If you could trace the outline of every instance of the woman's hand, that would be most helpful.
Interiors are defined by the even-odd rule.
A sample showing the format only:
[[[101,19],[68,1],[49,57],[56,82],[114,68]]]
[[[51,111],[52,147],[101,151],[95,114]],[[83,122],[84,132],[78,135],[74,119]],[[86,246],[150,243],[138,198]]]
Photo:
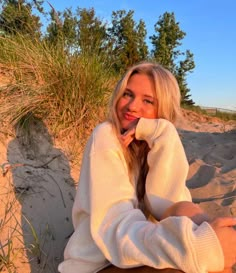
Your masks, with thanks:
[[[126,130],[123,134],[120,135],[120,139],[124,146],[127,148],[131,142],[135,139],[135,132],[137,124],[139,120],[140,119],[136,119],[130,127],[130,128]]]
[[[120,139],[124,146],[127,147],[128,147],[131,142],[135,139],[135,133],[136,125],[130,128],[124,133],[120,135]]]
[[[229,217],[225,217],[223,218],[217,218],[210,223],[216,234],[218,238],[222,248],[224,254],[225,264],[225,268],[231,268],[236,262],[236,231],[234,227],[235,225],[236,227],[236,218]]]

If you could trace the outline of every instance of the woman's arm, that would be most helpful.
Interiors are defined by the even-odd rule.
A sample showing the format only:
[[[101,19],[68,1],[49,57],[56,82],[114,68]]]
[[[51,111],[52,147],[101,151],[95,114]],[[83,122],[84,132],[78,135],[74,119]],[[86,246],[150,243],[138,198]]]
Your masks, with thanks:
[[[83,167],[88,175],[86,183],[89,183],[89,195],[85,197],[89,199],[91,220],[91,234],[96,244],[107,259],[116,266],[126,268],[144,265],[150,266],[156,268],[177,268],[190,273],[213,271],[218,271],[223,269],[223,258],[222,251],[216,236],[210,225],[206,223],[198,226],[186,217],[170,217],[158,223],[152,223],[147,221],[141,210],[137,209],[137,200],[135,192],[135,188],[130,181],[126,164],[124,160],[121,148],[119,144],[109,143],[108,132],[104,132],[100,130],[94,135],[90,153],[86,163]],[[207,259],[210,248],[212,256],[212,260]]]
[[[161,220],[171,216],[185,216],[189,217],[192,221],[198,225],[199,225],[205,221],[210,222],[211,219],[210,219],[209,215],[204,212],[199,205],[188,201],[182,201],[178,202],[173,204],[173,205],[166,209],[161,218]]]
[[[185,185],[188,170],[188,166],[184,150],[176,129],[170,122],[161,119],[157,120],[153,120],[141,119],[137,125],[135,137],[147,141],[151,150],[150,151],[148,156],[149,170],[146,183],[146,199],[150,209],[156,218],[160,217],[162,219],[172,216],[186,216],[199,225],[206,221],[210,223],[216,234],[224,253],[225,263],[225,267],[228,268],[232,266],[235,262],[236,244],[236,233],[231,226],[236,223],[236,219],[230,218],[229,219],[225,218],[212,220],[198,205],[192,203],[189,192]],[[167,201],[165,200],[165,196],[174,203],[169,206]],[[225,243],[232,238],[233,244],[229,244]],[[160,212],[160,208],[163,208],[163,214]],[[168,208],[164,210],[165,204]]]
[[[149,210],[153,214],[156,219],[160,219],[165,210],[176,202],[183,201],[191,201],[191,196],[189,191],[185,185],[189,166],[186,157],[184,149],[176,129],[172,123],[163,119],[147,119],[141,118],[137,124],[135,136],[138,140],[145,140],[148,144],[150,148],[147,159],[149,167],[149,170],[146,181],[146,191],[145,200]]]

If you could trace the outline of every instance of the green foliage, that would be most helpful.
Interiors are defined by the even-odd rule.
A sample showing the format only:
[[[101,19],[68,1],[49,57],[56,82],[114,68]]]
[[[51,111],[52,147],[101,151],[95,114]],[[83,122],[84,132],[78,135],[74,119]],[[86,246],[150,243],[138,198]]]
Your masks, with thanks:
[[[191,105],[183,105],[183,108],[189,110],[191,110],[197,113],[209,116],[216,117],[222,120],[227,121],[232,120],[236,120],[236,113],[233,111],[228,111],[223,109],[211,108],[208,109],[212,111],[209,111],[206,109],[199,107],[201,106]]]
[[[108,30],[109,37],[112,45],[113,46],[112,50],[113,54],[112,55],[114,59],[115,69],[117,71],[124,71],[128,67],[139,61],[143,60],[147,58],[147,46],[145,41],[146,33],[146,29],[144,21],[140,20],[138,24],[133,20],[134,11],[130,10],[127,12],[124,10],[120,10],[112,13],[112,26]]]
[[[95,11],[92,7],[91,9],[77,9],[77,13],[79,18],[78,23],[78,40],[80,49],[82,53],[88,53],[96,51],[102,51],[105,49],[106,45],[107,36],[106,31],[106,27],[104,23],[97,17],[95,15]]]
[[[185,109],[193,111],[200,114],[207,114],[207,112],[199,106],[195,105],[183,105],[183,109]]]
[[[158,34],[155,34],[150,37],[153,47],[152,53],[156,61],[160,63],[168,69],[173,70],[175,67],[175,60],[182,54],[177,48],[181,45],[181,41],[186,34],[180,29],[179,24],[175,20],[174,13],[170,13],[166,12],[161,16],[155,25],[155,32]]]
[[[32,4],[26,1],[7,0],[9,1],[5,1],[2,7],[2,11],[0,15],[0,28],[2,32],[6,35],[20,33],[26,35],[30,37],[35,36],[40,36],[41,34],[40,29],[41,25],[39,17],[32,14]],[[37,5],[39,10],[42,1],[34,1]]]
[[[192,71],[194,69],[195,65],[193,59],[193,55],[188,49],[185,54],[186,56],[185,60],[179,62],[179,66],[177,67],[176,68],[175,75],[180,87],[182,101],[181,102],[182,105],[194,105],[194,103],[192,99],[190,97],[190,90],[187,85],[186,79],[187,75],[187,73]]]
[[[10,196],[12,192],[12,184],[8,188],[4,182],[1,186],[4,190],[0,199],[1,205],[2,210],[0,216],[0,235],[1,233],[0,242],[0,272],[9,272],[16,273],[16,268],[15,263],[18,257],[19,251],[16,247],[16,242],[21,242],[20,233],[19,235],[20,223],[15,215],[17,202],[15,198]],[[3,177],[7,174],[4,171],[4,164],[1,164]]]
[[[69,48],[73,49],[77,47],[77,27],[78,21],[76,17],[76,15],[75,17],[70,9],[66,9],[63,13],[63,17],[64,19],[63,24],[63,28],[62,28],[66,46]]]
[[[138,49],[139,61],[147,59],[149,54],[148,49],[148,47],[145,41],[147,34],[146,26],[144,21],[142,20],[140,20],[137,26],[137,45]]]
[[[96,52],[98,53],[107,49],[107,38],[106,27],[104,23],[96,16],[93,8],[89,9],[82,9],[78,8],[75,16],[70,9],[66,9],[63,13],[58,12],[51,6],[52,9],[50,13],[51,18],[51,22],[47,28],[47,34],[45,38],[48,43],[52,44],[57,45],[63,45],[64,48],[69,50],[69,52],[79,52],[82,54],[86,53],[87,54]]]
[[[12,249],[13,251],[12,241],[10,238],[5,245],[2,245],[0,242],[0,269],[1,271],[7,268],[7,269],[11,270],[14,266],[13,262],[12,261]]]
[[[51,5],[51,13],[50,11],[51,23],[48,25],[47,30],[47,34],[45,35],[45,39],[49,44],[53,44],[55,46],[61,46],[65,49],[68,49],[69,51],[73,51],[77,49],[78,47],[78,43],[77,30],[78,20],[73,14],[71,10],[72,9],[66,9],[63,13],[57,12]]]
[[[31,260],[35,259],[39,262],[41,257],[45,254],[41,248],[42,242],[47,236],[46,231],[48,234],[48,227],[45,231],[40,237],[33,225],[25,216],[23,213],[22,216],[23,221],[20,221],[18,215],[22,215],[21,214],[18,201],[15,195],[16,192],[12,180],[8,175],[6,176],[7,171],[4,175],[5,179],[1,180],[3,189],[4,189],[1,194],[1,200],[0,198],[2,208],[0,216],[0,235],[1,233],[0,242],[0,272],[5,272],[14,273],[18,272],[19,266],[19,260],[23,260],[26,256],[26,251],[30,256]],[[32,238],[31,242],[24,241],[23,227],[28,227],[29,231],[27,235]],[[4,164],[1,164],[2,170],[4,170]]]
[[[30,230],[30,234],[32,235],[33,241],[30,245],[29,244],[28,250],[31,254],[34,258],[35,256],[40,262],[42,252],[40,244],[40,239],[38,235],[36,230],[32,224],[27,218],[25,215],[22,215],[24,220],[27,224],[28,225]]]
[[[172,72],[176,77],[180,87],[181,94],[182,104],[186,104],[191,105],[195,103],[190,99],[190,90],[187,86],[186,78],[188,73],[192,72],[195,67],[193,58],[193,54],[187,49],[185,53],[180,51],[179,48],[182,45],[181,40],[185,37],[186,33],[181,30],[178,23],[175,19],[174,13],[170,13],[166,12],[161,16],[155,25],[155,30],[157,34],[155,34],[150,37],[153,48],[152,53],[153,59],[157,62],[161,64]],[[183,61],[181,58],[181,56],[186,58]]]
[[[234,112],[218,111],[217,110],[214,116],[224,120],[226,121],[231,120],[236,120],[236,113]]]

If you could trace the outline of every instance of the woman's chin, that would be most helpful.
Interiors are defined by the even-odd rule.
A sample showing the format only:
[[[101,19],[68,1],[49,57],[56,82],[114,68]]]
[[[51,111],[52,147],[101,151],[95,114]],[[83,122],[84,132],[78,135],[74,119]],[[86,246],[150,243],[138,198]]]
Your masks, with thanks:
[[[121,128],[125,131],[126,131],[132,128],[136,125],[138,120],[134,120],[136,121],[128,122],[124,122],[121,124]]]

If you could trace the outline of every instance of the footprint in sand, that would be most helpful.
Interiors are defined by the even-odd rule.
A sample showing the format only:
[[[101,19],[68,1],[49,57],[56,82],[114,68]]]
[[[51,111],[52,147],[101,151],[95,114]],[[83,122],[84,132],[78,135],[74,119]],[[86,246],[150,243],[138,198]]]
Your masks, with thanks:
[[[234,202],[235,200],[236,202],[236,189],[234,190],[233,191],[226,194],[225,194],[223,198],[224,198],[221,204],[223,206],[228,206],[233,204]]]
[[[203,161],[199,160],[197,160],[191,164],[190,165],[189,178],[187,181],[187,187],[190,189],[199,188],[208,184],[215,175],[216,171],[216,169],[214,166],[206,165]],[[192,172],[192,176],[191,174]]]

